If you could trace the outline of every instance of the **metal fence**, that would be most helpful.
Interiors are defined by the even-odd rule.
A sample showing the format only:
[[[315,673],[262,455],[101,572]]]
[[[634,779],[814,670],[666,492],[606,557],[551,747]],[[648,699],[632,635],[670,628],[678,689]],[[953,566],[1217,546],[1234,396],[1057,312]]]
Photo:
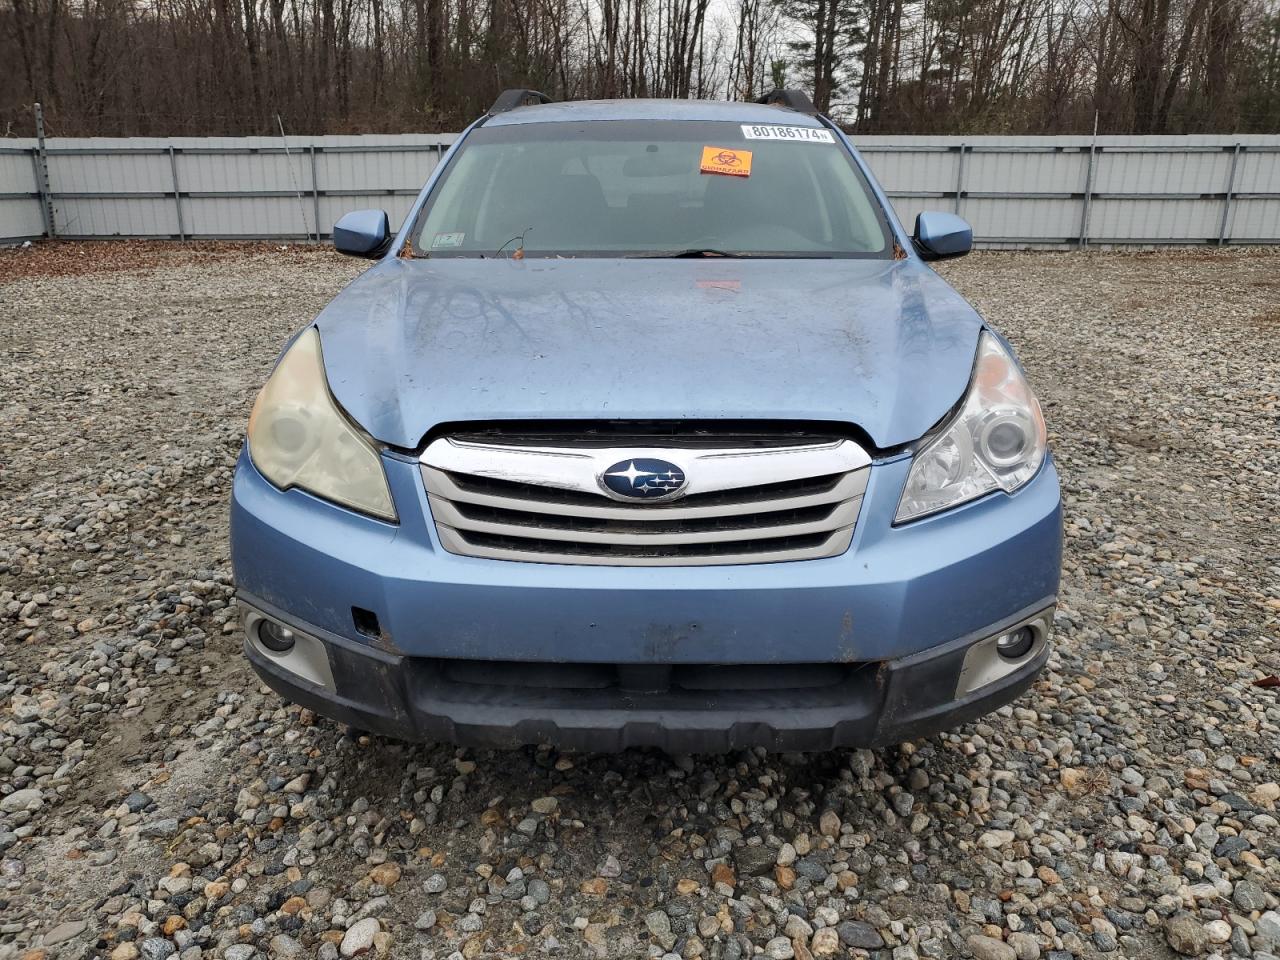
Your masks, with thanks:
[[[383,207],[398,222],[456,134],[293,138],[49,139],[0,141],[0,243],[53,235],[72,239],[142,237],[179,239],[324,239],[341,213],[356,207]],[[1280,135],[1167,137],[866,137],[854,138],[907,224],[922,209],[953,210],[971,221],[979,244],[995,246],[1083,246],[1089,244],[1280,244]]]
[[[42,192],[41,150],[36,141],[0,141],[0,240],[9,242],[51,235],[72,239],[132,238],[205,239],[322,239],[329,236],[333,222],[350,208],[383,207],[395,218],[405,216],[425,180],[457,135],[329,136],[309,138],[56,138],[45,141],[49,187]]]
[[[854,138],[906,224],[922,209],[939,208],[954,211],[969,220],[980,243],[1001,246],[1083,246],[1089,244],[1280,244],[1280,135],[1200,136],[1170,137],[876,137]]]

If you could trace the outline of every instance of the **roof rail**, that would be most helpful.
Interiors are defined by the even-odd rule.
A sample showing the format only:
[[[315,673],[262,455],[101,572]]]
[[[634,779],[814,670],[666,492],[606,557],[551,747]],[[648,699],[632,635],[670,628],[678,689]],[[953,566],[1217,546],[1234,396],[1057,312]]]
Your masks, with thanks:
[[[538,91],[527,89],[508,89],[501,93],[488,111],[490,115],[506,112],[519,107],[529,105],[551,103],[551,98]]]
[[[756,102],[761,104],[782,106],[803,113],[816,116],[818,112],[809,96],[803,90],[776,88],[770,92],[758,98]]]

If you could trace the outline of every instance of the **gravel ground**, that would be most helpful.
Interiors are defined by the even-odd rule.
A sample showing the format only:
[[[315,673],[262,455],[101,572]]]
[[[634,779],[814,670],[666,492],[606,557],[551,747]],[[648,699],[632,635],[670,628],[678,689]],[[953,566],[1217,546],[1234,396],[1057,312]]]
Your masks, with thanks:
[[[944,270],[1016,344],[1045,402],[1067,503],[1065,579],[1050,670],[1014,707],[954,733],[877,752],[679,758],[640,750],[617,756],[474,752],[357,737],[266,692],[241,658],[226,541],[226,500],[247,410],[281,343],[359,268],[320,251],[172,252],[114,247],[8,253],[0,265],[0,958],[337,957],[369,952],[397,957],[944,958],[1254,956],[1280,954],[1280,688],[1280,571],[1280,255],[1243,252],[1180,254],[980,254]]]

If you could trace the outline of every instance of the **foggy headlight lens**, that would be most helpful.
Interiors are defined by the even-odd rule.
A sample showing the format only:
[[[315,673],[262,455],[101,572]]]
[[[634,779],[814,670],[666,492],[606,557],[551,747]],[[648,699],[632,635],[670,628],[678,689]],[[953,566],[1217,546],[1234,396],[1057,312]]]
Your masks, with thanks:
[[[1031,479],[1039,469],[1047,449],[1046,429],[1039,405],[1012,357],[995,337],[984,331],[980,340],[973,378],[961,410],[945,428],[915,455],[894,522],[908,521],[964,503],[998,489],[1011,493]]]
[[[296,486],[328,500],[385,520],[397,519],[379,452],[365,435],[343,414],[329,392],[325,376],[318,332],[312,327],[299,336],[283,357],[255,403],[248,426],[248,447],[255,466],[270,482],[283,489]]]

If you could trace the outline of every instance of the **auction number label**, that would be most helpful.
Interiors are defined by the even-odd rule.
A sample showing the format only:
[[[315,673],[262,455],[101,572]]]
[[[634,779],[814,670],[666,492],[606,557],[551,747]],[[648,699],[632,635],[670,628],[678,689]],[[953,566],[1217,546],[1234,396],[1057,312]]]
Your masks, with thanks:
[[[780,125],[749,125],[745,124],[740,126],[746,139],[822,143],[833,144],[835,140],[830,129]]]

